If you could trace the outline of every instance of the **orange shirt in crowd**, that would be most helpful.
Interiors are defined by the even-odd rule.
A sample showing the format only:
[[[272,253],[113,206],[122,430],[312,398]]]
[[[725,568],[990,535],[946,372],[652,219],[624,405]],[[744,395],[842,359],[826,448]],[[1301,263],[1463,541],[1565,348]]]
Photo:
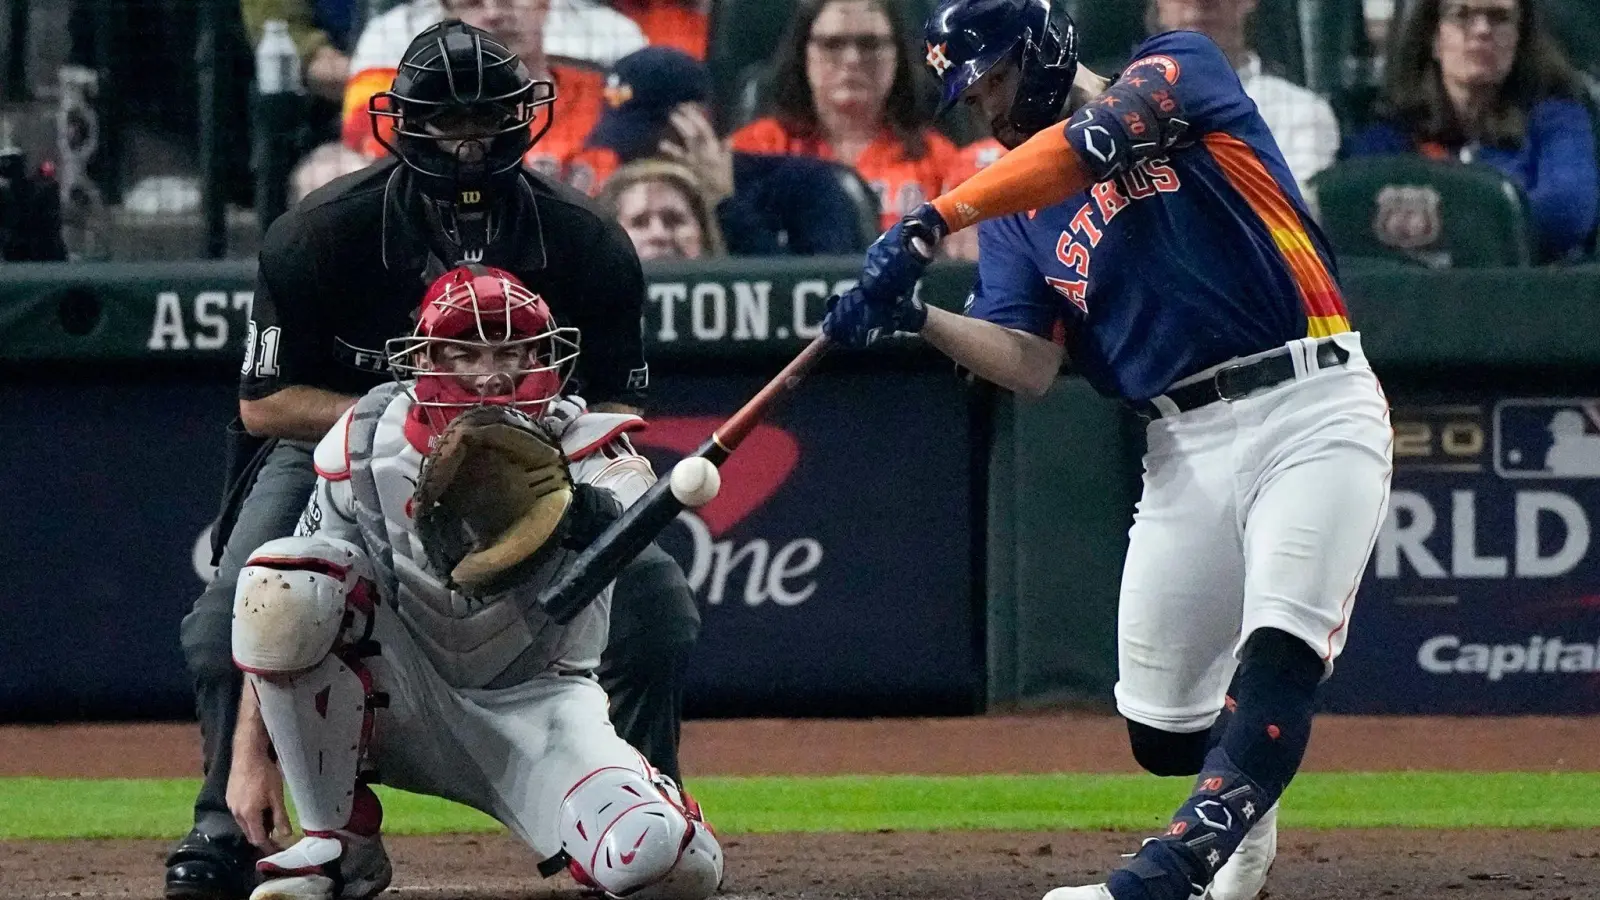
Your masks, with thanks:
[[[556,86],[556,102],[540,111],[534,122],[535,131],[544,124],[545,117],[554,115],[549,129],[523,159],[532,169],[560,178],[570,159],[582,150],[584,141],[599,119],[604,101],[605,75],[597,70],[565,65],[551,65],[551,76]],[[363,70],[347,80],[342,117],[342,138],[344,145],[376,159],[386,152],[374,136],[368,112],[369,98],[390,89],[395,73],[393,68]],[[391,120],[380,120],[379,126],[388,138],[392,130]]]
[[[707,14],[699,9],[696,4],[681,2],[677,0],[618,0],[613,5],[618,11],[626,15],[638,25],[651,45],[672,47],[701,60],[706,58],[709,25]]]
[[[985,138],[963,147],[958,151],[957,162],[949,173],[941,193],[949,190],[1004,155],[1006,148],[993,138]]]
[[[963,165],[960,151],[944,136],[930,129],[924,132],[926,151],[922,159],[908,159],[904,145],[886,128],[858,157],[854,167],[879,196],[882,227],[887,229],[921,204],[941,194]],[[836,158],[833,149],[823,140],[798,138],[792,135],[773,117],[757,120],[736,131],[732,137],[732,148],[740,152],[781,155],[799,155],[831,160]]]
[[[597,195],[604,182],[622,165],[616,152],[607,147],[589,147],[580,150],[568,159],[562,176],[565,182],[574,188],[592,196]]]

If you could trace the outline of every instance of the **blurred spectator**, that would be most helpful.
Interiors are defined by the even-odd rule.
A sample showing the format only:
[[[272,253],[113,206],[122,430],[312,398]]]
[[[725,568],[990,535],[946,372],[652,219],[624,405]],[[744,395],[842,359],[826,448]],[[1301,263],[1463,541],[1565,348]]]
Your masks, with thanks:
[[[602,189],[596,200],[603,211],[615,217],[626,231],[641,261],[661,259],[698,259],[724,255],[721,232],[713,214],[714,200],[703,189],[696,175],[686,166],[665,160],[647,159],[627,164],[618,170]]]
[[[1600,184],[1592,122],[1582,101],[1582,82],[1541,25],[1534,0],[1417,0],[1394,42],[1379,110],[1381,121],[1348,142],[1347,156],[1417,152],[1431,158],[1485,163],[1499,170],[1525,191],[1540,259],[1551,260],[1581,254],[1595,233]]]
[[[650,160],[674,162],[688,170],[727,238],[729,252],[739,255],[846,253],[862,249],[859,206],[843,190],[832,164],[799,157],[761,156],[735,152],[713,131],[707,107],[711,94],[710,77],[705,65],[677,49],[650,46],[620,60],[606,79],[604,113],[587,139],[585,149],[568,165],[568,181],[591,194],[601,190],[619,166]]]
[[[253,48],[262,40],[265,23],[271,19],[286,22],[303,67],[303,78],[307,89],[316,96],[337,103],[342,97],[350,69],[349,48],[355,36],[350,33],[355,23],[356,8],[365,0],[239,0],[249,43]]]
[[[1378,75],[1382,76],[1382,62],[1387,54],[1388,41],[1392,28],[1392,23],[1397,11],[1397,0],[1362,0],[1363,20],[1363,31],[1368,49],[1374,60],[1378,62]]]
[[[1226,53],[1241,80],[1244,91],[1255,102],[1303,192],[1312,176],[1331,165],[1341,144],[1338,121],[1329,103],[1313,92],[1264,70],[1262,60],[1249,43],[1246,27],[1248,18],[1257,9],[1257,0],[1151,0],[1147,20],[1151,32],[1192,29],[1208,36]]]
[[[682,51],[698,59],[705,59],[707,50],[709,23],[705,0],[617,0],[616,7],[638,24],[651,45],[671,47]]]
[[[437,21],[440,11],[494,34],[521,58],[535,79],[553,82],[557,98],[546,119],[535,123],[535,133],[548,122],[549,126],[524,159],[533,169],[558,178],[600,116],[604,78],[598,70],[553,62],[543,50],[551,0],[444,0],[415,0],[390,12],[410,11],[411,17],[404,26],[387,14],[374,19],[359,39],[352,63],[355,73],[347,84],[344,101],[342,143],[319,146],[297,168],[292,177],[291,199],[297,199],[338,176],[356,170],[387,153],[374,135],[368,111],[371,97],[390,88],[399,58],[415,34]],[[415,31],[401,31],[414,25]]]
[[[103,191],[105,203],[178,214],[196,213],[200,197],[199,154],[202,122],[196,49],[203,39],[191,0],[74,0],[68,15],[68,57],[61,73],[62,118],[72,123],[68,141],[79,146],[81,159],[63,159],[63,183],[69,191],[63,217],[98,219],[103,211],[98,198]],[[218,73],[225,105],[240,112],[217,123],[220,146],[248,147],[252,52],[237,8],[225,8],[217,35],[226,71]],[[249,204],[253,185],[248,152],[223,153],[225,192],[230,203]],[[99,226],[84,224],[86,231],[97,231]],[[97,245],[90,254],[106,251]]]
[[[544,0],[539,29],[531,32],[519,22],[530,16],[527,0],[409,0],[372,19],[361,33],[352,58],[352,72],[358,73],[369,68],[394,68],[409,40],[425,28],[449,16],[479,25],[490,32],[521,39],[525,53],[530,36],[539,36],[544,55],[605,66],[647,44],[642,30],[629,17],[595,0]]]
[[[932,129],[932,118],[908,50],[913,44],[900,4],[887,0],[802,0],[775,55],[769,107],[771,115],[748,124],[733,135],[733,148],[748,153],[806,155],[853,165],[879,195],[882,227],[886,229],[926,200],[939,195],[962,165],[956,146]]]

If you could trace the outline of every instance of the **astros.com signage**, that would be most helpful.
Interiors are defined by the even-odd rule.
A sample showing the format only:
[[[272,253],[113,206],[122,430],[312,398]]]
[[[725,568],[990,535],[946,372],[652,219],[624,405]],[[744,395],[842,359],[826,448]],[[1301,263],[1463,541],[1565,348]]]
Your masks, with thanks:
[[[647,341],[663,344],[684,342],[705,343],[808,339],[820,333],[820,325],[828,296],[853,284],[849,279],[806,278],[776,284],[770,279],[747,280],[657,281],[648,285],[644,332]],[[241,346],[253,301],[253,290],[202,290],[186,296],[175,290],[158,291],[150,308],[149,327],[142,345],[153,353],[223,350]]]
[[[1600,563],[1594,545],[1596,519],[1600,517],[1600,398],[1479,398],[1460,402],[1394,406],[1395,475],[1388,519],[1378,535],[1370,568],[1358,597],[1348,649],[1329,688],[1332,705],[1348,711],[1470,713],[1600,712]]]
[[[232,263],[151,264],[137,267],[94,265],[76,266],[68,280],[30,268],[6,281],[0,355],[10,361],[71,360],[114,361],[236,359],[241,352],[254,298],[254,267]],[[784,259],[724,259],[703,263],[663,263],[646,266],[647,292],[643,310],[643,335],[653,361],[740,355],[797,348],[818,333],[829,295],[847,288],[860,270],[858,257],[797,257]],[[931,269],[920,288],[927,303],[958,310],[971,284],[973,271],[969,264],[945,263]]]

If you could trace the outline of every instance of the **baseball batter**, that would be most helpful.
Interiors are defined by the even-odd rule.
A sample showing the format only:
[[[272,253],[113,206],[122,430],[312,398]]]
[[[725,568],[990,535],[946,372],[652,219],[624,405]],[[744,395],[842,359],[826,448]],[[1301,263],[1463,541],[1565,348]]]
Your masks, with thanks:
[[[566,627],[556,626],[535,604],[539,589],[655,481],[649,463],[633,451],[626,434],[644,425],[636,415],[587,413],[580,398],[560,396],[577,351],[575,329],[555,327],[545,303],[507,272],[470,265],[447,273],[428,290],[414,336],[391,344],[390,366],[407,380],[368,392],[316,448],[317,485],[296,534],[260,546],[240,574],[235,597],[232,651],[250,686],[241,716],[264,721],[299,814],[303,839],[257,864],[264,879],[252,900],[325,900],[372,897],[389,884],[391,867],[381,841],[381,809],[368,784],[375,781],[464,803],[497,818],[534,850],[546,875],[567,866],[581,883],[609,894],[660,900],[702,900],[717,888],[722,876],[722,852],[693,800],[616,735],[594,673],[607,640],[609,589]],[[461,512],[459,547],[423,524],[447,519],[452,508]],[[431,485],[473,481],[480,483],[457,502]],[[505,505],[505,528],[487,528],[475,517]],[[516,465],[499,474],[474,453],[511,457]],[[697,483],[701,503],[716,491]]]
[[[1158,775],[1199,776],[1162,837],[1150,840],[1104,884],[1057,889],[1048,900],[1180,900],[1207,889],[1215,900],[1242,900],[1258,894],[1276,851],[1276,803],[1298,769],[1309,739],[1316,692],[1345,644],[1354,593],[1385,512],[1392,465],[1388,407],[1342,302],[1334,261],[1272,137],[1219,47],[1197,32],[1168,32],[1146,40],[1124,71],[1109,80],[1078,66],[1075,31],[1064,0],[944,0],[926,25],[926,61],[942,81],[944,103],[966,102],[1011,150],[1005,157],[904,219],[869,249],[861,282],[832,303],[824,328],[834,340],[861,347],[889,331],[917,332],[974,374],[1014,391],[1039,396],[1053,384],[1065,358],[1099,392],[1130,404],[1148,418],[1143,494],[1134,517],[1120,596],[1118,701],[1137,761]],[[940,238],[981,222],[979,272],[965,316],[923,307],[912,290]]]

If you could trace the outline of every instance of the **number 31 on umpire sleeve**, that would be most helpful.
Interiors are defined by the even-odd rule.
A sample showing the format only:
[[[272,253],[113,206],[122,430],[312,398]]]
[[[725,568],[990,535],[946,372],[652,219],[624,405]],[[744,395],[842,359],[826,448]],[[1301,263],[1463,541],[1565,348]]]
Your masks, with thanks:
[[[253,319],[248,323],[246,335],[244,359],[241,368],[241,375],[260,377],[275,377],[279,372],[278,357],[281,329],[277,326],[272,326],[258,332],[257,323]]]

